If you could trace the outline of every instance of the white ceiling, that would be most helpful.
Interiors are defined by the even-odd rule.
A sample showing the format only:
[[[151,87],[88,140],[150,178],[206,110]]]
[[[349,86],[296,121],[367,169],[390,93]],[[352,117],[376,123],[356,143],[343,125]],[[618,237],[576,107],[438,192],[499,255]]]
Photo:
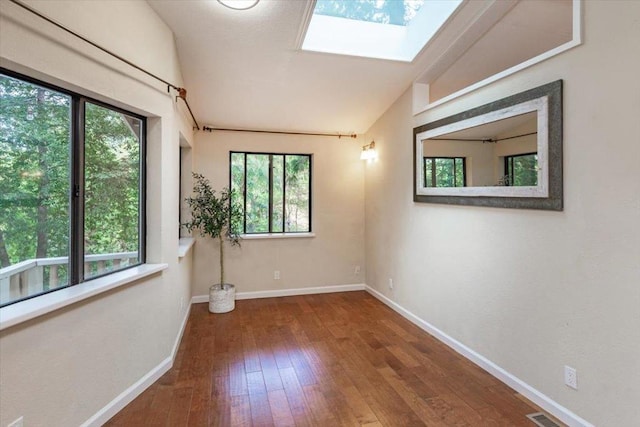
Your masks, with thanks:
[[[244,11],[230,10],[214,0],[147,0],[151,6],[174,32],[189,103],[199,123],[219,127],[316,132],[364,133],[387,108],[420,76],[430,75],[430,79],[437,78],[462,55],[466,53],[476,40],[504,16],[518,2],[514,0],[466,1],[414,61],[410,63],[301,51],[299,47],[304,25],[311,11],[312,0],[261,0],[254,8]],[[483,52],[476,52],[476,60],[482,61]]]
[[[174,32],[189,102],[199,122],[222,127],[334,132],[364,132],[412,82],[418,71],[415,64],[368,59],[302,51],[297,48],[298,37],[309,1],[305,0],[262,0],[254,8],[244,11],[237,11],[226,8],[214,0],[195,1],[151,0],[150,5],[170,27]]]

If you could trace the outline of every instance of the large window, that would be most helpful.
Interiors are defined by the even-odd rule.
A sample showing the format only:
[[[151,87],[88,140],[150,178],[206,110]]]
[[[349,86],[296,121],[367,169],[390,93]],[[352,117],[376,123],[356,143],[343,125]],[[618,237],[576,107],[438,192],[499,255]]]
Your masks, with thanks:
[[[311,180],[312,168],[310,155],[296,154],[230,152],[230,186],[234,193],[234,203],[238,203],[243,209],[243,233],[248,234],[311,232]]]
[[[5,305],[72,285],[128,267],[144,262],[144,209],[143,174],[145,121],[141,117],[0,69],[0,305]]]
[[[538,170],[537,153],[528,153],[509,156],[505,156],[505,185],[512,186],[537,186],[538,179]]]
[[[424,157],[424,187],[462,187],[466,186],[465,162],[465,158],[459,157]]]

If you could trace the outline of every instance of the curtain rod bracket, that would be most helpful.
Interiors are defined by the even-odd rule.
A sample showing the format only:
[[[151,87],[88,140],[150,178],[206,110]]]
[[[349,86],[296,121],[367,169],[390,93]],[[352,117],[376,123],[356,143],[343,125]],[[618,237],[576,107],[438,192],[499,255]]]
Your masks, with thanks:
[[[52,19],[34,9],[18,0],[8,0],[11,2],[38,17],[48,22],[58,28],[85,42],[107,54],[128,65],[155,79],[158,81],[167,85],[167,93],[170,93],[170,89],[172,88],[178,91],[180,96],[184,101],[198,130],[200,129],[196,120],[186,99],[186,90],[177,86],[137,65],[132,62],[113,52],[92,41]]]

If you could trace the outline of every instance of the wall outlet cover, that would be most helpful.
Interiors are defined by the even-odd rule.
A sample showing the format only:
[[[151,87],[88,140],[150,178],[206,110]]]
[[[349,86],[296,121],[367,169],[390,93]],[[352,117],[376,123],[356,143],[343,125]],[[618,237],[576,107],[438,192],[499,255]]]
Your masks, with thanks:
[[[576,369],[565,365],[564,370],[564,380],[566,385],[572,388],[577,390],[578,389],[577,382],[577,373]]]

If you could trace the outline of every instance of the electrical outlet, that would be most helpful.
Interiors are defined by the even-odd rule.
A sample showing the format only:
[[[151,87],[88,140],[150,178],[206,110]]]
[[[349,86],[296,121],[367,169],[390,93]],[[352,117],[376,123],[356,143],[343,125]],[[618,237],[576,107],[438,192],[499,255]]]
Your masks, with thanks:
[[[358,265],[356,265],[354,269],[354,275],[359,275],[361,270],[360,271],[360,266]]]
[[[578,389],[577,382],[577,373],[576,369],[565,365],[564,368],[564,380],[566,385],[572,388],[577,390]]]
[[[274,280],[280,280],[280,272],[279,270],[275,270],[274,273]]]
[[[21,417],[17,419],[8,425],[7,427],[23,427],[23,418],[21,415]]]
[[[185,305],[185,301],[184,297],[185,296],[181,297],[180,307],[180,311],[181,313],[184,312]]]
[[[389,289],[393,290],[394,288],[393,279],[391,278],[390,277],[388,283]]]

